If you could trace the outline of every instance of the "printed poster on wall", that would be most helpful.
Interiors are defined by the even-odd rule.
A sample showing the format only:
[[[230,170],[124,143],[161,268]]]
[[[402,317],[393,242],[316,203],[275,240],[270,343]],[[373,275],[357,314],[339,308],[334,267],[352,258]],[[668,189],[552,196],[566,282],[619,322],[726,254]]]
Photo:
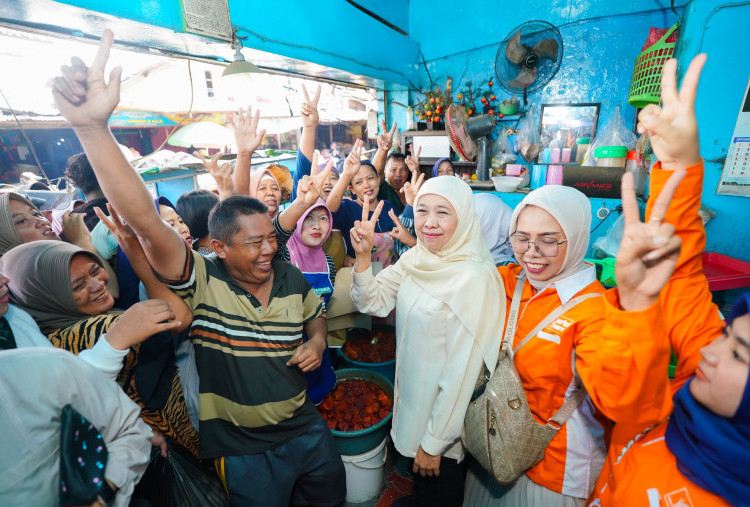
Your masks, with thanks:
[[[744,97],[730,145],[728,150],[726,162],[717,189],[717,194],[743,196],[750,197],[750,80],[745,91]]]

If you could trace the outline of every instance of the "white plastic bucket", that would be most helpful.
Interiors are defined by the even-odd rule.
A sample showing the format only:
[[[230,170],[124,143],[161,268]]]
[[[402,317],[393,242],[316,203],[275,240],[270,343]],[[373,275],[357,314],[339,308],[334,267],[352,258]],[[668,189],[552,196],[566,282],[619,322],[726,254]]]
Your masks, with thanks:
[[[387,456],[387,449],[388,436],[375,448],[365,453],[357,455],[341,455],[345,467],[347,492],[346,497],[346,502],[357,503],[366,502],[380,493],[384,482],[385,464]]]

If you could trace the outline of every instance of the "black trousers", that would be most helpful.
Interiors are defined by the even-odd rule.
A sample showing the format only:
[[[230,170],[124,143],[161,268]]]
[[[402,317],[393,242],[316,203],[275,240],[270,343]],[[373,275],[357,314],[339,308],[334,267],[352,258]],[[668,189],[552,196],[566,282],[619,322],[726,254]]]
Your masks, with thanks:
[[[416,501],[415,505],[419,507],[460,507],[463,503],[465,478],[467,471],[467,458],[459,463],[454,459],[442,457],[440,463],[440,474],[436,477],[423,477],[416,473],[413,477],[415,488]],[[408,458],[408,470],[413,473],[414,458]]]

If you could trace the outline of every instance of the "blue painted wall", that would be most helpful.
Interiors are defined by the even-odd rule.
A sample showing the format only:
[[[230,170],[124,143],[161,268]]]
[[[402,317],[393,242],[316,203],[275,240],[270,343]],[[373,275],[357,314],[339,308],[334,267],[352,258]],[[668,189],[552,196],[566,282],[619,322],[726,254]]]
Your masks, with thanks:
[[[629,129],[634,125],[635,111],[627,102],[634,62],[644,43],[650,26],[665,27],[675,24],[676,18],[670,9],[662,8],[636,12],[628,12],[621,8],[603,15],[605,2],[583,2],[591,7],[570,7],[571,2],[554,2],[550,10],[536,11],[538,18],[549,22],[559,28],[564,44],[563,59],[559,72],[545,88],[528,96],[529,106],[534,105],[537,116],[534,120],[538,126],[538,115],[541,103],[564,102],[602,102],[598,127],[603,126],[618,105]],[[483,16],[482,11],[494,11],[484,2],[476,2],[475,12],[465,17],[472,22],[471,30],[461,31],[461,36],[450,39],[441,38],[440,44],[424,43],[420,41],[430,75],[435,83],[444,88],[446,76],[454,78],[454,90],[462,88],[462,83],[469,81],[475,83],[494,78],[495,57],[500,43],[519,24],[534,19],[535,9],[524,7],[513,11],[507,10],[508,16]],[[495,84],[493,88],[499,100],[509,98],[512,94]],[[428,73],[421,69],[420,83],[425,89],[429,87]],[[412,8],[411,19],[415,19],[414,10],[426,2],[416,0],[411,3]],[[412,20],[412,37],[424,33],[415,27]],[[574,12],[575,16],[564,16],[569,12]]]
[[[725,157],[732,135],[750,73],[750,1],[738,2],[719,2],[715,0],[693,0],[685,12],[685,36],[679,52],[680,69],[683,70],[696,54],[703,52],[708,53],[708,59],[703,71],[697,98],[696,114],[699,122],[702,157],[708,161]],[[717,195],[716,190],[723,166],[723,161],[707,163],[703,195],[703,203],[717,212],[717,217],[707,224],[708,250],[716,251],[750,262],[750,199],[743,197]]]
[[[408,0],[355,0],[355,3],[380,17],[397,28],[408,34],[409,30],[409,9]]]
[[[455,90],[463,80],[484,81],[493,74],[495,55],[500,42],[515,26],[532,19],[546,20],[559,27],[564,43],[564,58],[559,73],[545,89],[528,97],[531,104],[566,101],[601,102],[600,129],[618,104],[629,128],[633,126],[636,111],[626,103],[634,60],[641,50],[650,26],[667,27],[677,21],[667,2],[639,1],[623,2],[587,1],[571,2],[566,0],[526,3],[514,9],[503,8],[489,0],[466,2],[458,9],[454,3],[441,0],[410,0],[410,37],[419,42],[433,81],[444,87],[446,76],[453,76]],[[703,73],[697,103],[697,113],[701,131],[701,151],[707,161],[725,156],[750,72],[750,1],[721,2],[716,0],[694,0],[679,10],[683,20],[679,59],[682,70],[697,52],[708,52],[709,59]],[[747,198],[715,195],[723,164],[707,163],[703,202],[717,212],[717,217],[707,225],[708,249],[750,261],[750,202]],[[452,12],[451,18],[458,22],[454,37],[445,37],[445,30],[436,30],[434,20],[424,12]],[[420,87],[429,88],[428,73],[420,69]],[[500,99],[507,94],[497,93]]]

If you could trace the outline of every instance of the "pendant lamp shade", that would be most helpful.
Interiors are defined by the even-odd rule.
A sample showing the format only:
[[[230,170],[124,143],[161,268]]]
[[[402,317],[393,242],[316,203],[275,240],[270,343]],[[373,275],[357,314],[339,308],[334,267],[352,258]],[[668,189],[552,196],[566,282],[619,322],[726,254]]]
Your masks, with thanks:
[[[246,61],[241,51],[241,46],[235,44],[235,52],[234,61],[224,69],[222,76],[226,76],[235,74],[250,73],[259,73],[260,71],[256,65]]]

